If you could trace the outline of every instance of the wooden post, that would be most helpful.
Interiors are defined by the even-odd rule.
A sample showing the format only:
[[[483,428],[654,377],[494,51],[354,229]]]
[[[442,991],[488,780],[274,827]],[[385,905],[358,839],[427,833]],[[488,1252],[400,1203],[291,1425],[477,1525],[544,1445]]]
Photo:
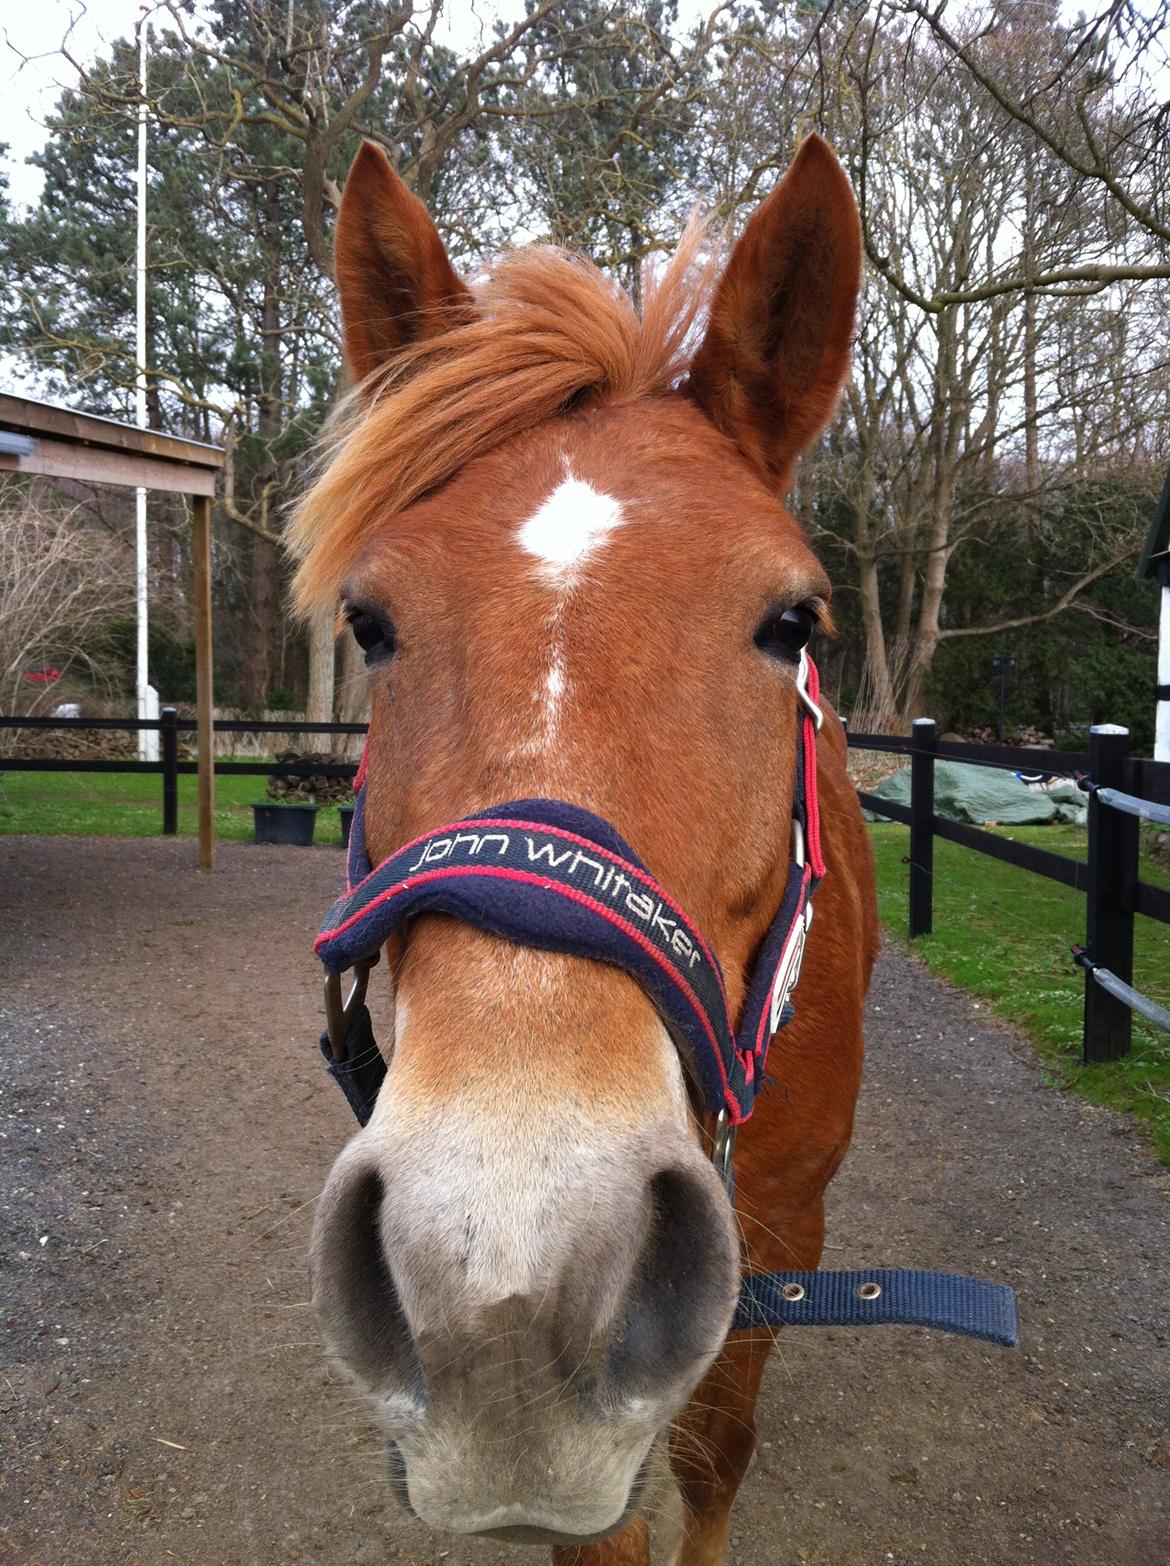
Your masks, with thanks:
[[[1160,609],[1157,663],[1157,684],[1155,688],[1156,706],[1154,760],[1170,762],[1170,563],[1162,562],[1160,569]]]
[[[1100,803],[1094,795],[1089,795],[1085,949],[1091,962],[1110,971],[1127,985],[1132,985],[1133,935],[1132,888],[1138,873],[1139,824],[1136,818]],[[1102,988],[1086,969],[1083,1047],[1085,1063],[1118,1059],[1130,1053],[1132,1017],[1129,1007]],[[1128,792],[1129,730],[1112,724],[1090,728],[1089,768],[1094,784]]]
[[[914,719],[912,727],[909,868],[909,935],[911,939],[932,933],[933,833],[934,803],[934,765],[936,746],[935,722],[931,718]]]
[[[213,870],[215,861],[213,694],[211,521],[212,505],[210,497],[193,496],[194,596],[196,658],[196,699],[198,779],[199,862],[200,870]]]
[[[178,770],[177,709],[167,705],[160,713],[160,729],[163,775],[163,835],[175,835],[178,831]]]

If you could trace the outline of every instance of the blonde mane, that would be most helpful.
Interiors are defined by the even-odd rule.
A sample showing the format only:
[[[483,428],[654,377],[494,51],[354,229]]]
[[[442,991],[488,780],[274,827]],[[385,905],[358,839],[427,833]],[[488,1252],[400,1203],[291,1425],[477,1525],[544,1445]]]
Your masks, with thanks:
[[[521,432],[554,417],[572,402],[609,403],[666,392],[681,380],[710,296],[718,257],[704,252],[705,226],[693,220],[661,277],[646,279],[641,317],[627,294],[591,263],[550,247],[530,247],[499,260],[475,291],[475,316],[400,351],[376,377],[349,392],[332,418],[323,440],[322,470],[290,519],[286,543],[300,563],[293,584],[294,601],[301,614],[334,606],[346,573],[368,532],[453,476],[465,464]]]

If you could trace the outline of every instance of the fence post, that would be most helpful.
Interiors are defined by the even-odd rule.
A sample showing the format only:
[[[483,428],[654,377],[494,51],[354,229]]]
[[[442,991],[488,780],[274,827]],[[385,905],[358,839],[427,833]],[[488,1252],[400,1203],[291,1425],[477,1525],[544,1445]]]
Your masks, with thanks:
[[[1102,804],[1090,794],[1088,809],[1087,897],[1085,947],[1090,961],[1111,971],[1126,984],[1132,984],[1133,934],[1132,888],[1138,871],[1139,824],[1136,818]],[[1118,1059],[1128,1054],[1131,1046],[1132,1016],[1130,1009],[1096,983],[1090,970],[1086,969],[1083,1039],[1083,1058],[1086,1063]],[[1126,728],[1107,724],[1090,728],[1089,768],[1093,783],[1124,791],[1128,788],[1129,733]]]
[[[196,654],[196,731],[198,774],[199,868],[208,871],[214,870],[216,853],[215,820],[215,774],[213,686],[212,557],[212,505],[210,497],[199,495],[192,498],[194,573],[193,594]]]
[[[177,711],[173,706],[162,707],[159,715],[160,723],[161,757],[163,780],[163,821],[162,830],[164,835],[176,835],[178,831],[178,758]]]
[[[909,935],[911,939],[932,933],[933,833],[934,801],[934,766],[936,746],[936,730],[934,719],[914,719],[912,726],[909,868]]]

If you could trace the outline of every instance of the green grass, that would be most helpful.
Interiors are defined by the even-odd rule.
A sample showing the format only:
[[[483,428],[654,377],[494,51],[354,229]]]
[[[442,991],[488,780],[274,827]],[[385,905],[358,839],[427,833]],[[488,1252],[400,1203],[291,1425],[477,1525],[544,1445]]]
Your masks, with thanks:
[[[1096,1103],[1132,1113],[1152,1136],[1161,1159],[1170,1164],[1170,1035],[1134,1017],[1132,1053],[1122,1061],[1085,1067],[1080,1063],[1084,975],[1071,961],[1069,947],[1084,939],[1085,899],[1081,893],[952,843],[935,840],[933,935],[907,941],[907,828],[890,823],[870,827],[876,865],[881,919],[889,940],[912,951],[933,971],[986,1002],[991,1011],[1013,1024],[1033,1042],[1049,1077]],[[1139,916],[1135,921],[1134,987],[1161,1004],[1170,1004],[1170,927]],[[1081,859],[1085,858],[1085,830],[1071,825],[1001,828],[999,834]],[[1167,872],[1143,856],[1141,878],[1158,885],[1170,884]]]
[[[135,837],[161,834],[162,778],[154,774],[5,772],[0,759],[0,835],[22,833]],[[266,802],[266,779],[259,775],[219,776],[216,780],[216,835],[223,839],[251,839],[253,832],[251,804]],[[191,774],[179,777],[179,834],[193,837],[197,832],[197,778]],[[336,805],[322,806],[316,821],[315,842],[328,845],[340,844],[340,823]]]

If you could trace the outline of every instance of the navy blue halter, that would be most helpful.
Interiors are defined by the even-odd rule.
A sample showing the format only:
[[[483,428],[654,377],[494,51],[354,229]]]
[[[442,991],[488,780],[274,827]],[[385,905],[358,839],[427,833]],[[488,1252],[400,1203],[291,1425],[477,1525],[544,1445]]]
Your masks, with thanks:
[[[365,759],[359,770],[345,893],[333,904],[314,945],[326,969],[327,1029],[320,1042],[327,1066],[363,1126],[368,1121],[387,1070],[364,1000],[367,975],[389,937],[408,920],[427,911],[445,914],[525,946],[580,955],[621,967],[638,980],[669,1028],[694,1090],[713,1121],[713,1155],[731,1195],[734,1129],[749,1118],[762,1085],[770,1040],[789,1023],[815,891],[823,876],[817,791],[816,734],[820,724],[816,668],[804,654],[797,686],[801,704],[793,796],[793,851],[779,907],[760,948],[737,1026],[730,1012],[720,966],[701,933],[610,823],[574,804],[550,798],[510,801],[418,837],[372,868],[365,842]],[[766,1325],[895,1321],[933,1325],[1006,1344],[1016,1343],[1015,1301],[1009,1289],[949,1275],[884,1271],[871,1274],[792,1273],[757,1275],[745,1280],[733,1330]],[[352,968],[357,979],[348,1003],[341,1000],[340,976]]]

